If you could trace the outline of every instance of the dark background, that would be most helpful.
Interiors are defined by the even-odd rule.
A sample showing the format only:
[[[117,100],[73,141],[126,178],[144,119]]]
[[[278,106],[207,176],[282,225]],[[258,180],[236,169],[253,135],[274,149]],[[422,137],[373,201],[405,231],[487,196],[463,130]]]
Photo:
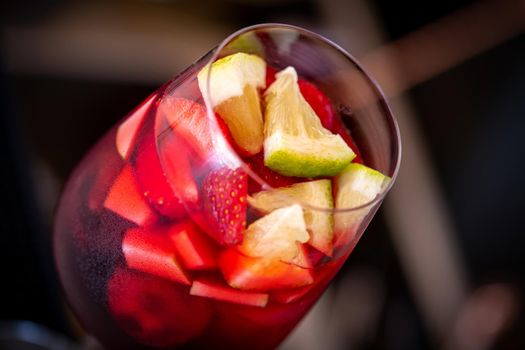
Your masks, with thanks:
[[[144,71],[130,78],[97,72],[49,68],[24,40],[13,34],[12,28],[39,28],[53,22],[72,3],[56,0],[0,4],[2,31],[0,65],[0,173],[1,283],[0,320],[31,320],[76,341],[83,337],[66,310],[54,269],[51,250],[52,215],[59,191],[78,160],[100,136],[157,87],[191,62],[186,58],[195,52],[196,59],[233,31],[246,25],[262,22],[281,21],[304,26],[331,36],[336,41],[344,30],[355,30],[351,23],[338,23],[338,33],[323,12],[328,6],[337,11],[338,1],[330,1],[330,6],[315,0],[198,2],[184,1],[110,1],[109,16],[119,17],[119,7],[150,17],[160,13],[178,13],[190,20],[183,23],[209,24],[199,33],[216,30],[214,34],[186,52],[184,59],[174,59],[172,70],[163,75],[155,71],[151,80],[143,79]],[[493,335],[486,347],[471,344],[473,348],[516,349],[525,347],[525,333],[522,310],[525,265],[523,216],[525,127],[525,35],[519,34],[422,82],[402,94],[413,105],[420,136],[425,140],[424,147],[455,230],[455,240],[467,277],[468,295],[475,296],[485,285],[497,286],[512,296],[504,327]],[[392,240],[392,228],[381,211],[357,247],[342,273],[351,275],[358,271],[373,271],[381,290],[382,299],[374,321],[358,340],[349,340],[348,346],[358,349],[434,349],[446,347],[447,339],[437,338],[429,328],[400,259],[399,252]],[[376,0],[367,3],[372,9],[387,41],[393,41],[469,5],[471,1],[434,1],[413,3]],[[474,319],[498,317],[497,310],[482,303]],[[146,57],[156,65],[155,51]],[[98,2],[85,2],[83,6],[97,6]],[[490,33],[483,23],[475,24]],[[525,23],[525,6],[521,6],[523,17]],[[55,58],[71,64],[67,58]]]

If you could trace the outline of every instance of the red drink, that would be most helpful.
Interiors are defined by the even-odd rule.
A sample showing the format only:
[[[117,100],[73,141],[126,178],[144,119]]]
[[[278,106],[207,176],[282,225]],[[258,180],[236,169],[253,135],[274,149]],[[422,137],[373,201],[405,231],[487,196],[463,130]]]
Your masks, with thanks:
[[[239,41],[231,39],[215,52],[212,68],[204,68],[210,55],[162,87],[104,137],[90,152],[75,171],[65,190],[56,218],[55,255],[63,286],[71,306],[84,327],[109,348],[203,348],[220,347],[262,349],[276,348],[315,302],[349,255],[391,184],[387,177],[361,163],[393,176],[397,170],[399,152],[396,126],[377,88],[366,78],[367,89],[377,97],[351,115],[345,115],[338,106],[349,102],[334,92],[338,85],[329,72],[319,79],[296,61],[299,79],[293,67],[276,59],[279,36],[294,36],[299,48],[323,44],[321,52],[331,44],[300,29],[284,26],[261,26],[241,33],[231,38],[251,38],[250,47],[264,44],[267,51],[237,55]],[[283,105],[296,106],[297,116],[283,120],[279,111]],[[370,129],[394,135],[392,140],[379,141],[367,135]],[[298,149],[278,142],[292,135],[305,145]],[[303,133],[287,133],[294,118],[308,129]],[[256,86],[249,78],[257,68],[265,84]],[[231,92],[239,72],[244,74],[240,92]],[[302,153],[302,149],[319,145],[331,144],[328,149]],[[383,125],[358,121],[362,115]],[[227,78],[217,91],[214,80]],[[367,190],[355,190],[364,180]],[[354,140],[348,128],[356,130]],[[313,161],[308,157],[318,154]]]

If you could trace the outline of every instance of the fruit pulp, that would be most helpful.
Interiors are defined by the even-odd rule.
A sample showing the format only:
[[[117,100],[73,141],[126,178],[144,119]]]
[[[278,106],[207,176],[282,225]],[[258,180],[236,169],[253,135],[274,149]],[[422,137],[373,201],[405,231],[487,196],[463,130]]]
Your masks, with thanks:
[[[55,254],[63,286],[74,311],[83,325],[109,348],[212,348],[218,344],[235,349],[273,349],[283,340],[315,302],[344,262],[350,251],[337,258],[330,258],[312,247],[301,250],[310,265],[295,265],[276,260],[269,262],[259,257],[250,257],[221,244],[198,222],[199,212],[190,212],[202,201],[195,189],[207,181],[192,179],[191,164],[201,164],[203,158],[210,157],[210,146],[202,143],[195,145],[195,140],[207,138],[201,107],[204,103],[199,93],[184,98],[184,111],[192,111],[180,118],[189,118],[192,125],[172,125],[164,130],[166,137],[160,138],[155,122],[165,111],[160,102],[166,92],[163,87],[124,120],[134,120],[133,127],[128,122],[124,131],[117,125],[90,152],[72,176],[58,214],[55,241]],[[188,159],[178,159],[176,164],[160,166],[160,154],[143,146],[156,138],[158,150],[173,147],[173,152],[190,149]],[[181,131],[187,142],[183,145],[170,143],[170,132]],[[227,283],[228,274],[235,275],[235,288]],[[248,187],[248,181],[234,184]],[[253,274],[246,278],[246,268]]]

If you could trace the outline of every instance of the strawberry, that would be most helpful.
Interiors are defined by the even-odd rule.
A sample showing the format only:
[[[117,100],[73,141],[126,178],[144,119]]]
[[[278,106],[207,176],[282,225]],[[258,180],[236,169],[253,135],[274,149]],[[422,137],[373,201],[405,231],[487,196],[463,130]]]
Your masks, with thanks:
[[[240,168],[234,169],[223,167],[211,171],[204,180],[202,185],[204,193],[203,198],[203,206],[205,214],[211,227],[207,231],[215,240],[224,245],[234,245],[240,243],[243,237],[242,234],[246,224],[246,216],[247,204],[246,200],[248,183],[247,176]]]
[[[335,117],[335,113],[332,107],[331,102],[327,96],[316,86],[312,83],[303,79],[299,79],[298,83],[301,93],[305,99],[316,113],[324,127],[329,130],[332,130],[333,124]]]
[[[264,165],[264,153],[262,152],[248,159],[249,166],[259,177],[269,185],[274,188],[288,186],[298,182],[304,181],[304,179],[296,177],[290,177],[278,174],[278,173],[273,171],[269,168]],[[261,185],[250,177],[249,182],[249,192],[250,194],[261,191]]]

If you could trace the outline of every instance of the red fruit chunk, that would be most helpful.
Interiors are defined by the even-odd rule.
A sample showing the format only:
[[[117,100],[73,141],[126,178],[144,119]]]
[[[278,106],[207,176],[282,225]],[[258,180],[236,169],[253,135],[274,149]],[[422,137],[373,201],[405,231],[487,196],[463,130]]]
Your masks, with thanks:
[[[306,269],[292,264],[288,264],[277,260],[273,260],[262,258],[255,258],[247,257],[241,254],[234,249],[228,249],[222,253],[219,259],[219,265],[224,277],[230,286],[244,290],[250,290],[265,291],[277,289],[294,288],[304,286],[313,283],[313,277],[311,269]]]
[[[252,306],[265,307],[269,298],[268,294],[248,292],[241,291],[230,287],[223,282],[216,278],[202,278],[194,280],[189,294],[198,296],[211,298],[227,302]]]
[[[277,72],[278,71],[274,68],[268,65],[266,67],[266,88],[268,88],[275,80],[276,79],[275,76]]]
[[[106,197],[104,203],[104,207],[131,221],[140,226],[146,226],[156,221],[157,217],[153,210],[149,206],[140,192],[137,182],[130,166],[126,165],[115,180]]]
[[[301,93],[305,99],[316,113],[324,127],[329,130],[332,130],[333,124],[335,117],[335,113],[332,107],[331,102],[327,96],[312,83],[302,79],[298,79],[298,83]]]
[[[206,328],[212,318],[212,310],[207,300],[188,295],[188,287],[184,287],[156,277],[129,270],[117,268],[107,284],[108,305],[110,313],[123,330],[138,341],[151,346],[159,346],[163,347],[181,345],[200,335]]]
[[[191,281],[175,256],[175,249],[172,243],[167,236],[166,229],[161,228],[146,230],[139,228],[132,228],[125,233],[122,244],[122,248],[125,258],[127,267],[168,279],[183,284],[190,285]]]
[[[303,251],[311,265],[315,266],[322,261],[321,260],[327,256],[322,252],[309,245],[303,245]]]
[[[243,237],[242,234],[246,224],[247,194],[247,175],[239,168],[234,170],[227,167],[223,167],[210,172],[202,184],[204,193],[203,200],[204,213],[208,220],[209,229],[205,231],[222,245],[234,245],[240,243]]]
[[[352,161],[352,162],[357,163],[363,163],[360,153],[352,137],[351,137],[349,132],[343,124],[342,121],[336,118],[333,123],[333,132],[340,135],[349,147],[353,150],[356,155],[356,156]]]
[[[216,255],[216,249],[213,242],[190,221],[181,223],[170,226],[168,235],[173,243],[178,256],[186,268],[194,270],[198,270],[214,268],[217,266]]]
[[[277,291],[271,294],[271,300],[279,303],[286,304],[292,303],[298,301],[304,296],[312,289],[313,285],[309,285],[304,287],[288,290]]]
[[[213,147],[210,126],[205,108],[203,105],[187,99],[165,95],[162,102],[159,106],[158,113],[164,117],[177,137],[181,137],[201,161],[206,161],[213,153]]]
[[[155,94],[147,99],[118,127],[116,135],[116,147],[118,152],[125,161],[130,154],[132,144],[137,135],[138,131],[150,108],[157,100],[157,95]]]
[[[189,162],[184,152],[181,152],[180,143],[174,135],[168,134],[160,139],[159,149],[165,162],[166,174],[161,166],[154,135],[152,132],[143,138],[139,144],[135,158],[134,163],[137,180],[143,194],[157,211],[164,216],[172,218],[180,218],[186,216],[186,210],[183,202],[190,203],[196,203],[198,200],[198,194],[197,187],[193,179]]]
[[[264,165],[264,153],[262,152],[248,159],[248,163],[251,169],[263,180],[270,186],[275,188],[280,187],[288,186],[298,182],[304,181],[304,179],[296,177],[290,177],[278,174],[278,173],[273,171],[269,168]],[[250,178],[249,181],[249,192],[252,193],[258,192],[262,189],[260,184],[254,180]]]

